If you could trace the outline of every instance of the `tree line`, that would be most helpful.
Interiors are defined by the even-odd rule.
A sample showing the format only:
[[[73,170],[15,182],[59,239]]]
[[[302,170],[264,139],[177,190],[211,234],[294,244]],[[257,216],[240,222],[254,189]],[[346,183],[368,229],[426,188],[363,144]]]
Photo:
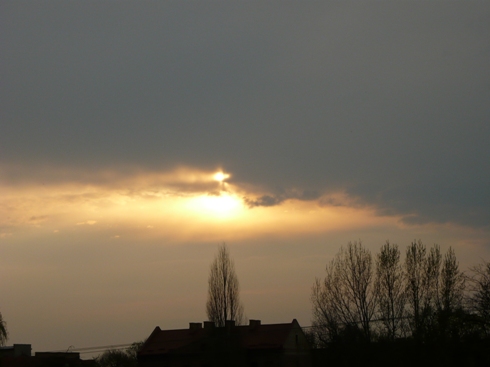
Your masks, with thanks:
[[[350,242],[346,247],[342,247],[331,262],[326,267],[326,276],[322,279],[316,279],[312,288],[311,299],[313,315],[313,322],[309,336],[315,347],[325,347],[334,342],[361,342],[411,340],[422,343],[490,338],[490,263],[483,263],[472,268],[467,275],[460,268],[454,251],[451,247],[444,255],[437,244],[429,248],[419,240],[411,243],[406,249],[404,260],[398,246],[387,241],[375,256],[359,242]]]
[[[354,366],[376,365],[382,367],[395,365],[404,366],[430,366],[489,365],[490,358],[490,263],[483,263],[472,268],[468,274],[461,271],[452,247],[444,255],[438,245],[428,248],[420,240],[413,242],[406,248],[404,261],[398,246],[387,241],[375,256],[359,242],[351,242],[340,250],[327,267],[324,279],[316,279],[312,288],[311,299],[313,314],[312,326],[305,332],[313,348],[312,366],[337,365]],[[233,261],[227,246],[222,244],[209,268],[206,310],[208,320],[214,322],[217,327],[224,327],[226,321],[233,320],[239,326],[244,318],[243,304],[240,299],[240,288]],[[97,367],[137,366],[136,352],[143,342],[133,344],[127,351],[117,350],[107,351],[96,359]]]
[[[411,342],[419,346],[427,345],[431,348],[436,343],[471,343],[484,341],[483,347],[478,346],[473,350],[478,353],[490,349],[490,262],[483,262],[473,267],[466,273],[460,270],[454,250],[450,247],[444,255],[436,244],[429,248],[419,240],[411,243],[406,249],[402,261],[402,252],[398,246],[387,241],[375,256],[360,242],[349,242],[347,246],[341,248],[331,262],[327,264],[325,278],[315,280],[311,292],[312,315],[312,325],[306,333],[313,347],[329,352],[328,362],[340,363],[347,366],[364,364],[365,360],[350,362],[345,359],[347,354],[343,348],[332,349],[332,345],[356,345],[358,353],[360,345],[370,345],[369,349],[363,348],[362,358],[372,352],[375,344],[385,349],[380,353],[375,351],[377,365],[384,365],[377,355],[386,355],[386,343]],[[227,320],[233,320],[239,326],[243,320],[243,305],[240,299],[238,278],[228,248],[223,243],[210,266],[206,310],[208,319],[221,328]],[[108,350],[96,359],[96,364],[101,367],[124,366],[137,366],[137,351],[143,342],[136,342],[126,350]],[[8,336],[6,325],[0,313],[0,345],[4,345]],[[483,359],[490,364],[489,352],[483,352]],[[315,365],[323,365],[325,355],[321,355]],[[411,349],[395,349],[395,355]],[[416,360],[410,359],[403,365],[410,365]],[[342,353],[340,357],[335,356],[336,351]],[[424,351],[417,346],[416,352]]]

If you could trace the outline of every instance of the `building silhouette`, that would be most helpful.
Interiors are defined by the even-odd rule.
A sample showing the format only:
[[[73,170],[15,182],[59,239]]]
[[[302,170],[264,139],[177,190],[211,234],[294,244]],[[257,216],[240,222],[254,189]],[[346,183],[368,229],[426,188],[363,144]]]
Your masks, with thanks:
[[[188,329],[172,330],[162,330],[157,326],[138,352],[138,361],[140,367],[196,367],[227,366],[260,367],[264,366],[285,367],[311,367],[311,352],[306,338],[298,322],[295,318],[291,323],[277,324],[261,324],[261,320],[250,320],[249,325],[236,326],[234,321],[227,321],[225,327],[216,327],[213,322],[191,323]]]

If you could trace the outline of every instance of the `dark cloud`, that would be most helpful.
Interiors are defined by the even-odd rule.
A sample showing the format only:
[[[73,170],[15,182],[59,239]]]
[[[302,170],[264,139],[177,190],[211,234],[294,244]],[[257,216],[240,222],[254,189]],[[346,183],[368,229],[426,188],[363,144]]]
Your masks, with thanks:
[[[250,207],[254,207],[263,206],[265,207],[278,205],[278,204],[282,203],[285,199],[284,197],[280,197],[267,195],[264,195],[256,199],[250,199],[245,197],[244,200],[246,204]]]
[[[306,190],[303,191],[295,189],[297,190],[288,190],[283,192],[279,194],[271,195],[267,194],[254,198],[244,197],[243,199],[246,205],[247,205],[251,208],[261,206],[266,207],[278,205],[287,200],[292,199],[300,200],[305,201],[310,201],[315,200],[320,198],[321,194],[318,191]]]
[[[362,205],[374,205],[383,213],[405,216],[407,222],[453,222],[484,227],[490,223],[490,150],[489,146],[490,54],[490,4],[486,2],[328,2],[301,4],[277,2],[151,2],[139,3],[50,1],[42,2],[2,2],[0,34],[2,72],[0,90],[0,163],[20,166],[27,174],[43,163],[85,172],[108,169],[124,171],[127,166],[153,171],[168,170],[183,165],[207,170],[221,166],[233,173],[233,183],[262,187],[266,195],[249,201],[249,205],[274,205],[294,196],[284,194],[294,188],[302,192],[328,193],[344,190]]]
[[[417,187],[416,185],[408,186],[394,187],[387,189],[383,187],[358,187],[349,193],[366,204],[375,205],[379,213],[383,215],[399,215],[406,224],[420,224],[429,222],[442,223],[454,222],[465,225],[479,227],[489,227],[488,209],[490,204],[490,195],[487,188],[488,184],[484,182],[479,182],[460,184],[456,182],[427,182],[426,185]]]

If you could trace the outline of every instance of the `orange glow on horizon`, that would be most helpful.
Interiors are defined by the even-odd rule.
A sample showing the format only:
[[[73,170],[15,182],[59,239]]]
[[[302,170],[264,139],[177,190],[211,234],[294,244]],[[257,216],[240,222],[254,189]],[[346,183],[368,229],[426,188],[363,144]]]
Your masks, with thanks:
[[[368,226],[396,225],[397,218],[378,217],[371,209],[350,207],[347,199],[338,194],[343,206],[323,206],[316,201],[287,200],[276,206],[248,207],[243,198],[262,194],[223,181],[231,176],[223,171],[207,172],[180,169],[172,172],[142,173],[126,177],[123,183],[116,179],[111,185],[107,181],[90,183],[69,181],[51,185],[11,186],[2,187],[5,194],[0,200],[0,228],[10,228],[0,232],[0,238],[44,231],[51,233],[84,233],[90,231],[103,233],[106,238],[126,237],[139,238],[149,237],[178,239],[197,238],[210,240],[235,239],[264,235],[287,236],[294,234],[336,231],[348,228],[364,228]]]

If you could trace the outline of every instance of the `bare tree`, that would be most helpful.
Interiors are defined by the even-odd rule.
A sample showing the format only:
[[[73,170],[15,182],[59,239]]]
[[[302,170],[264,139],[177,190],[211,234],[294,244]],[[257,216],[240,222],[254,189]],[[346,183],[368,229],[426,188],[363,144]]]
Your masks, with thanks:
[[[344,302],[342,288],[339,283],[339,279],[335,272],[335,260],[330,264],[326,266],[326,275],[323,281],[317,278],[312,288],[311,300],[312,304],[313,320],[312,325],[316,336],[317,342],[321,345],[325,345],[333,341],[337,340],[340,334],[341,327],[346,321],[351,319],[347,309],[344,309]]]
[[[471,275],[468,279],[470,283],[470,289],[471,295],[469,300],[472,311],[478,316],[478,322],[483,331],[487,336],[490,335],[490,262],[484,262],[471,268]]]
[[[318,338],[333,339],[343,329],[347,327],[357,329],[359,324],[365,339],[371,340],[371,320],[376,310],[377,294],[375,290],[374,273],[371,254],[360,242],[349,242],[348,246],[341,249],[334,259],[326,268],[326,275],[322,283],[318,278],[312,288],[313,324],[320,330]]]
[[[207,315],[209,320],[214,322],[218,326],[224,326],[227,320],[234,320],[237,325],[241,324],[243,317],[243,307],[240,301],[239,294],[239,283],[235,272],[234,261],[229,257],[229,251],[224,243],[218,250],[218,254],[211,265],[208,283],[208,298],[206,306]]]
[[[8,339],[8,333],[6,323],[3,319],[1,312],[0,314],[0,346],[4,346]]]
[[[363,247],[361,243],[353,242],[355,243],[349,243],[345,251],[341,251],[342,264],[338,263],[340,277],[347,285],[347,294],[350,302],[354,307],[355,312],[360,322],[365,335],[369,341],[371,338],[371,330],[370,323],[375,312],[377,300],[377,293],[375,289],[374,272],[371,253]]]
[[[439,245],[435,244],[430,249],[427,259],[426,266],[424,281],[424,285],[426,289],[425,307],[434,309],[434,307],[438,302],[439,293],[440,289],[440,274],[442,259],[442,257]]]
[[[453,249],[449,248],[448,252],[446,253],[442,262],[442,268],[440,272],[438,287],[438,292],[436,302],[436,312],[437,318],[433,320],[432,327],[433,335],[439,340],[444,340],[461,335],[465,331],[463,313],[463,300],[465,288],[465,275],[459,270],[459,266]]]
[[[423,316],[425,323],[424,327],[426,332],[433,332],[437,322],[436,316],[438,308],[440,292],[440,274],[442,261],[442,257],[439,245],[434,244],[430,249],[427,259],[424,281],[425,293],[423,312],[424,312]]]
[[[400,263],[400,250],[396,244],[390,244],[388,240],[381,248],[381,252],[377,254],[376,265],[376,287],[379,293],[379,315],[385,329],[386,334],[390,340],[394,340],[399,336],[403,325],[403,318],[405,310],[406,294],[404,290],[404,276],[402,267]]]
[[[439,283],[441,260],[442,258],[439,246],[435,244],[430,250],[428,256],[425,245],[420,240],[414,242],[407,248],[405,266],[407,299],[409,308],[410,324],[414,337],[419,340],[424,337],[434,321],[433,316],[437,308],[437,304],[439,295]]]
[[[425,246],[420,240],[417,242],[412,242],[408,249],[407,247],[405,265],[407,299],[410,311],[412,332],[416,335],[420,333],[423,322],[422,321],[422,300],[424,297],[424,289],[423,285],[424,271],[426,259],[426,250]]]
[[[451,312],[458,308],[462,307],[465,285],[465,275],[459,270],[459,266],[453,249],[451,247],[445,255],[442,267],[439,294],[439,309],[446,312]]]

